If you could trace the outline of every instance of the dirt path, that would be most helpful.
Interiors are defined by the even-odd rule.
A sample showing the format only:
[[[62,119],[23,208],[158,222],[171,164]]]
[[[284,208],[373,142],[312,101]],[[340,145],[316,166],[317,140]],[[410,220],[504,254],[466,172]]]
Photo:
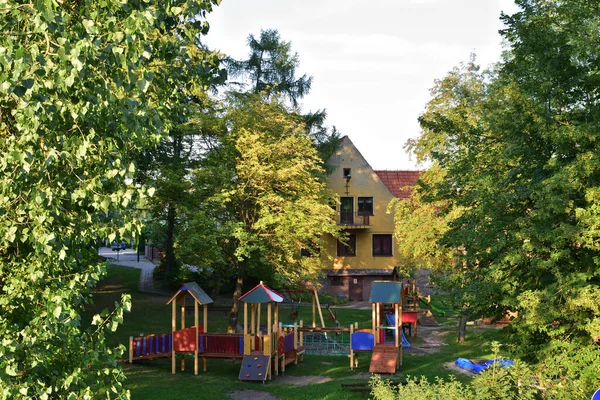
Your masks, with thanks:
[[[407,354],[430,354],[439,352],[441,347],[447,345],[445,342],[450,330],[450,329],[442,327],[431,327],[421,326],[419,329],[419,338],[423,341],[411,341],[411,336],[406,339],[411,343],[411,347],[402,350]]]

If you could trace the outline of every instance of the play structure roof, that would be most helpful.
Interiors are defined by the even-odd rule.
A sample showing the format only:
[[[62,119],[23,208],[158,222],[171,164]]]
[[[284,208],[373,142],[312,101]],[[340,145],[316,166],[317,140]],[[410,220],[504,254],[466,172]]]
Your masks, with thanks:
[[[274,291],[266,286],[262,282],[256,286],[238,299],[240,301],[248,303],[266,303],[275,302],[279,303],[283,301],[283,297],[278,294]]]
[[[210,304],[214,302],[203,290],[196,282],[188,282],[183,284],[183,285],[167,303],[168,304],[177,299],[183,296],[188,295],[192,296],[198,303],[202,305],[206,304]]]
[[[400,303],[401,297],[402,283],[397,281],[374,281],[372,285],[369,301],[373,303]]]

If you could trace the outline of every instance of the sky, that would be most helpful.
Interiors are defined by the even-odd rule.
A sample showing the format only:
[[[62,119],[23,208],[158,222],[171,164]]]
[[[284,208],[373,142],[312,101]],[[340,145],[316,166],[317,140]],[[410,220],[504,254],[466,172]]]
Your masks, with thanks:
[[[259,38],[261,29],[277,29],[283,40],[292,42],[292,50],[298,53],[300,60],[297,77],[305,73],[313,77],[312,90],[301,102],[303,112],[326,108],[328,116],[327,124],[336,127],[341,134],[349,137],[373,168],[377,170],[408,170],[423,169],[403,150],[407,139],[420,136],[418,117],[424,110],[435,82],[460,63],[468,61],[471,53],[475,53],[479,64],[486,66],[499,60],[502,49],[502,39],[498,32],[503,26],[499,18],[502,11],[511,14],[518,11],[512,0],[373,0],[224,0],[207,18],[211,28],[205,41],[209,47],[238,59],[243,59],[248,55],[247,38],[250,32]]]

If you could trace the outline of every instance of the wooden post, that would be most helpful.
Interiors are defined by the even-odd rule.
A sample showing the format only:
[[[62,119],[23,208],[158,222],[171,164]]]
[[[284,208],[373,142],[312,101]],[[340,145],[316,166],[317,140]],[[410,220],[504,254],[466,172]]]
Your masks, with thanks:
[[[395,303],[394,306],[395,319],[393,320],[396,322],[395,337],[395,346],[398,347],[400,342],[399,340],[401,337],[402,327],[401,323],[399,326],[397,323],[399,320],[399,312],[398,307],[399,307],[398,303]]]
[[[131,335],[129,338],[129,364],[132,364],[133,360],[133,338]]]
[[[203,308],[203,331],[205,334],[208,333],[208,305],[204,303]],[[206,372],[207,368],[207,361],[205,357],[203,357],[203,371]]]
[[[173,341],[172,356],[172,374],[176,374],[176,353],[174,347],[175,347],[174,338],[174,334],[176,330],[176,307],[177,299],[175,298],[172,303],[172,337]]]
[[[275,303],[274,306],[274,322],[275,326],[276,326],[280,327],[279,322],[279,309],[278,303]],[[281,332],[281,329],[279,329],[279,332]]]
[[[312,304],[312,327],[315,328],[316,326],[316,302],[314,294],[313,293]]]
[[[269,302],[267,305],[267,324],[268,336],[272,338],[272,303]],[[267,349],[271,352],[267,355],[271,355],[272,353],[272,349]],[[265,351],[267,350],[266,348]]]
[[[280,330],[281,327],[277,324],[273,324],[273,334],[272,347],[273,347],[272,351],[274,354],[274,363],[275,375],[278,375],[279,369],[279,359],[280,355],[278,352],[278,346],[280,333],[278,333],[282,330]],[[282,370],[284,373],[285,369],[285,364],[286,363],[282,362]]]
[[[198,302],[194,298],[195,328],[195,340],[194,363],[194,374],[198,376],[198,372],[199,340],[199,311]]]
[[[378,344],[377,343],[376,321],[376,303],[372,303],[372,331],[374,335],[374,345]]]
[[[381,320],[380,316],[381,308],[381,303],[376,303],[376,327],[382,326],[381,325]],[[377,342],[381,344],[379,331],[377,333]],[[376,328],[376,329],[380,330],[380,328]]]
[[[354,354],[352,346],[352,336],[354,332],[354,326],[352,325],[350,325],[350,355],[349,353],[350,361],[350,367],[352,371],[354,368]]]
[[[256,304],[256,326],[256,331],[257,333],[261,331],[261,304],[259,303],[260,304]]]
[[[398,306],[399,310],[398,311],[398,320],[397,320],[399,325],[401,334],[402,334],[402,314],[403,306],[401,301],[400,304]],[[399,347],[399,362],[401,368],[402,366],[402,361],[403,349],[401,344]]]
[[[251,317],[250,328],[250,332],[253,336],[257,331],[255,330],[256,328],[256,320],[255,322],[256,314],[256,304],[252,304],[251,307]]]
[[[303,335],[303,331],[300,331],[299,336],[299,340],[300,346],[303,346],[303,341],[304,337]],[[303,320],[301,320],[300,323],[300,328],[304,327],[303,326]]]
[[[185,309],[186,297],[184,294],[181,299],[181,330],[185,329]],[[185,357],[181,357],[181,371],[185,371]]]
[[[248,334],[248,303],[244,303],[244,322],[243,326],[244,342],[244,355],[249,355],[251,351],[251,347],[250,338]]]
[[[416,279],[413,279],[412,284],[413,282],[413,306],[415,310],[418,308],[418,296],[416,284]]]
[[[298,346],[298,325],[295,321],[293,327],[294,331],[294,350],[297,350]]]
[[[313,289],[313,298],[315,299],[317,307],[319,314],[322,327],[325,328],[325,325],[321,308],[318,296],[317,290],[315,289]]]

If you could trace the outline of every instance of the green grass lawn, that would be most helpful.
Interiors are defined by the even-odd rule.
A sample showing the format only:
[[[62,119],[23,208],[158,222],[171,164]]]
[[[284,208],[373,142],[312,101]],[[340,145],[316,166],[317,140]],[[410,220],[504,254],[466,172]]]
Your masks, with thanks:
[[[208,359],[208,372],[200,372],[198,376],[193,376],[193,356],[186,357],[186,371],[178,371],[176,375],[171,374],[171,363],[169,359],[161,359],[136,363],[132,365],[125,364],[124,369],[127,379],[125,385],[131,392],[133,399],[187,399],[191,396],[206,399],[225,399],[227,393],[234,390],[258,390],[272,393],[281,399],[360,399],[360,394],[348,392],[340,386],[341,383],[368,379],[370,353],[359,354],[359,367],[351,372],[348,356],[325,356],[305,355],[303,363],[286,367],[286,377],[317,376],[331,378],[329,382],[298,387],[285,380],[275,379],[265,384],[237,381],[241,360]],[[132,312],[126,315],[124,324],[113,334],[108,337],[109,343],[127,345],[129,336],[154,333],[166,333],[170,331],[171,317],[171,307],[166,305],[169,297],[138,293],[137,288],[140,271],[133,268],[110,266],[108,275],[94,292],[94,305],[88,307],[87,318],[106,307],[111,308],[123,293],[130,293],[132,297]],[[468,327],[467,343],[457,344],[453,318],[440,318],[444,323],[439,329],[438,333],[446,345],[442,345],[435,354],[414,354],[409,351],[404,353],[402,371],[396,375],[425,376],[431,380],[437,376],[446,377],[454,372],[443,367],[445,363],[452,362],[458,357],[473,358],[488,358],[492,356],[488,343],[494,340],[502,341],[502,330],[488,327]],[[337,317],[344,328],[357,321],[360,328],[371,328],[371,311],[337,307]],[[225,332],[227,324],[227,313],[221,310],[209,311],[209,332]],[[299,308],[299,319],[303,319],[306,325],[312,324],[312,307],[308,304]],[[283,323],[291,323],[289,308],[281,307],[280,317]],[[459,381],[467,382],[472,378],[463,374],[457,374]],[[423,339],[410,337],[409,341],[414,344],[423,343]],[[189,315],[186,319],[187,326],[193,326],[193,316]],[[263,307],[262,316],[266,319],[266,307]],[[240,312],[240,324],[244,317]],[[325,320],[328,314],[323,310]],[[332,321],[325,321],[331,327]]]

